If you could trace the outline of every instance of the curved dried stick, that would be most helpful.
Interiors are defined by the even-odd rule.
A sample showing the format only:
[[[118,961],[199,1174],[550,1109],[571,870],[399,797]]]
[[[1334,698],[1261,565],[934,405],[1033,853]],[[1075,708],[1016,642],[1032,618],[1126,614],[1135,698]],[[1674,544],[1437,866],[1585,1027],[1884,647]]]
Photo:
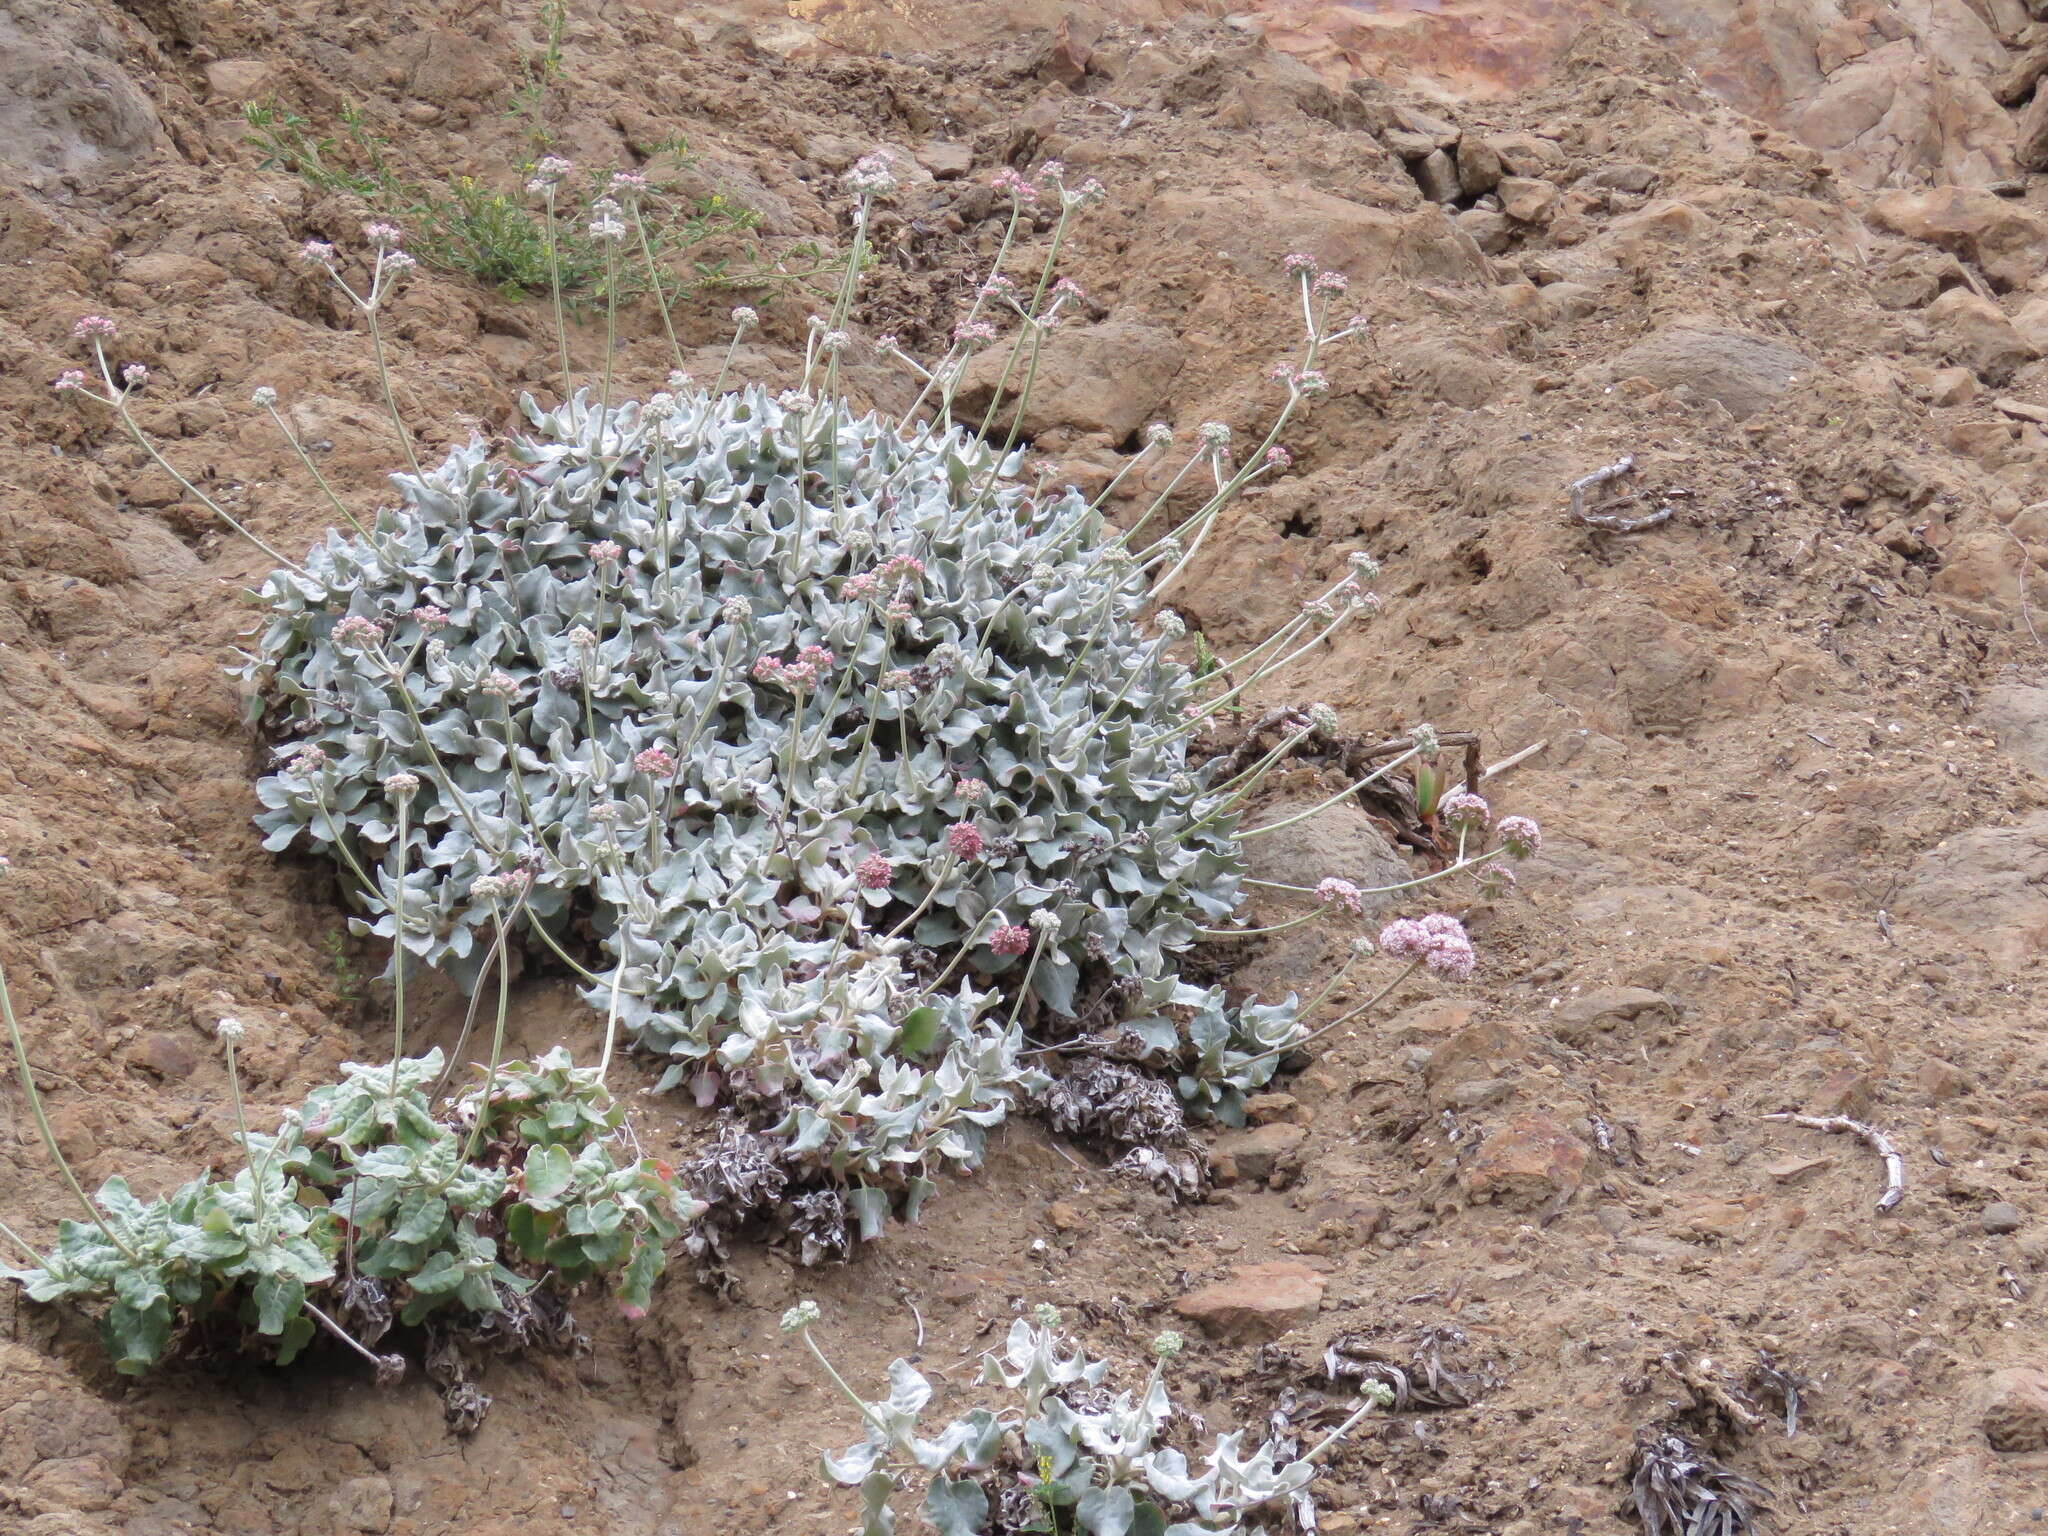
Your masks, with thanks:
[[[1644,530],[1669,520],[1674,513],[1669,504],[1641,517],[1627,517],[1614,513],[1587,512],[1585,505],[1585,493],[1594,487],[1634,473],[1636,465],[1632,455],[1626,455],[1615,463],[1596,470],[1570,483],[1570,522],[1611,532],[1628,533]]]
[[[1875,1206],[1880,1214],[1891,1211],[1902,1201],[1905,1191],[1905,1167],[1903,1157],[1885,1133],[1871,1126],[1844,1116],[1819,1117],[1789,1113],[1777,1113],[1764,1116],[1767,1120],[1786,1121],[1822,1131],[1853,1134],[1863,1140],[1883,1161],[1886,1177],[1886,1189]]]

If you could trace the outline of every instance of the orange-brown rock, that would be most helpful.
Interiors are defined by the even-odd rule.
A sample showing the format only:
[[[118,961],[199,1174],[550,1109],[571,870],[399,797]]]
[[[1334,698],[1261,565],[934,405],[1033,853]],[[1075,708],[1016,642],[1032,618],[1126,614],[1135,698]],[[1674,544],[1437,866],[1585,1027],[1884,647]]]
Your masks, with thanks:
[[[1279,1260],[1237,1267],[1228,1280],[1206,1286],[1176,1301],[1172,1310],[1212,1335],[1231,1342],[1266,1343],[1316,1317],[1327,1283],[1323,1275],[1299,1261]]]

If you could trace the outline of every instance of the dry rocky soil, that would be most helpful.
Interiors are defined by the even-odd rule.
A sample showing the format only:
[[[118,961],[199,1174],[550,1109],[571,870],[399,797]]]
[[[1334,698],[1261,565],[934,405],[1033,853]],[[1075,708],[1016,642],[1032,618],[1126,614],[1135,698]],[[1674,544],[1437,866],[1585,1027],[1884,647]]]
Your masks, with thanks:
[[[1180,1389],[1214,1427],[1260,1423],[1287,1390],[1313,1400],[1330,1339],[1361,1334],[1403,1361],[1433,1337],[1472,1401],[1382,1416],[1327,1468],[1322,1531],[1621,1532],[1637,1434],[1673,1426],[1770,1491],[1777,1531],[1952,1536],[2048,1529],[2048,674],[2048,180],[2036,176],[2041,25],[2018,0],[1200,6],[573,1],[543,124],[578,162],[629,167],[681,132],[700,183],[760,212],[766,245],[845,237],[844,166],[883,144],[902,170],[860,330],[939,338],[1001,227],[988,176],[1053,155],[1111,187],[1069,254],[1091,312],[1062,335],[1028,424],[1039,452],[1096,485],[1147,421],[1263,423],[1296,320],[1279,261],[1297,249],[1346,274],[1373,338],[1331,363],[1332,392],[1288,436],[1294,466],[1232,511],[1177,603],[1225,654],[1262,635],[1361,545],[1385,561],[1384,610],[1270,694],[1330,700],[1358,733],[1475,730],[1489,763],[1542,743],[1487,790],[1548,831],[1516,894],[1468,913],[1483,965],[1470,984],[1411,984],[1280,1080],[1247,1129],[1214,1135],[1214,1196],[1176,1207],[1025,1120],[999,1135],[985,1169],[842,1267],[800,1272],[781,1252],[742,1248],[731,1300],[672,1274],[645,1320],[589,1314],[590,1353],[495,1362],[483,1428],[458,1439],[424,1380],[381,1392],[338,1355],[282,1372],[240,1359],[188,1359],[138,1383],[112,1376],[80,1321],[0,1296],[0,1532],[60,1536],[843,1532],[854,1517],[814,1473],[815,1448],[855,1438],[848,1414],[775,1330],[783,1307],[815,1294],[841,1365],[864,1381],[914,1351],[950,1401],[967,1401],[977,1355],[1020,1306],[1056,1300],[1096,1349],[1130,1362],[1162,1324],[1190,1332]],[[225,671],[266,560],[229,538],[92,410],[50,392],[85,311],[121,322],[120,358],[152,369],[141,413],[173,459],[276,545],[303,548],[326,526],[322,504],[247,397],[273,383],[340,494],[368,508],[401,458],[360,329],[290,254],[306,238],[351,239],[362,210],[259,161],[238,110],[273,97],[329,132],[350,101],[395,141],[403,170],[511,186],[533,119],[512,98],[540,36],[527,0],[0,0],[0,852],[0,947],[65,1149],[90,1184],[118,1171],[154,1191],[228,1155],[231,1113],[211,1022],[240,1014],[258,1117],[388,1043],[382,1006],[322,867],[265,854],[250,821],[261,748]],[[394,312],[397,404],[422,449],[512,424],[519,392],[551,387],[547,306],[423,272]],[[1260,860],[1283,879],[1429,863],[1350,809]],[[68,1208],[12,1084],[0,1096],[0,1211],[41,1239]],[[521,986],[519,1043],[591,1046],[597,1021],[538,965]],[[1342,941],[1308,929],[1231,958],[1245,988],[1315,983]],[[812,301],[781,290],[737,362],[748,378],[789,379]],[[1766,1116],[1849,1115],[1888,1131],[1905,1158],[1906,1197],[1879,1215],[1880,1163],[1858,1140]],[[1571,522],[1567,484],[1628,455],[1635,471],[1591,493],[1597,509],[1669,518],[1631,534]],[[677,316],[714,371],[734,294],[705,292]],[[626,380],[652,389],[667,364],[644,306],[627,314]],[[702,1129],[668,1101],[635,1098],[644,1140],[682,1146]],[[864,355],[855,387],[894,400],[901,378]],[[1332,787],[1303,769],[1275,789],[1281,805]],[[1804,1380],[1792,1435],[1773,1373]]]

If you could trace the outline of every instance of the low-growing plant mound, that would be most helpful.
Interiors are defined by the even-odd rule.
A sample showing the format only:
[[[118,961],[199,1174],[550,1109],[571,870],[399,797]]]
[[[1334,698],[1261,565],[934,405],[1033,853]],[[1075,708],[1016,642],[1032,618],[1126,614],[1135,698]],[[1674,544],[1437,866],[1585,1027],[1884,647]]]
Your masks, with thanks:
[[[396,936],[395,870],[405,870],[404,946],[426,964],[476,974],[504,876],[518,881],[526,917],[572,958],[586,918],[609,965],[584,970],[589,1000],[703,1100],[737,1099],[837,1176],[903,1189],[937,1163],[974,1161],[983,1129],[1035,1083],[1016,1006],[1027,988],[1051,1027],[1082,1012],[1116,1021],[1206,1085],[1232,1090],[1233,1064],[1288,1037],[1291,1012],[1233,1041],[1217,994],[1180,984],[1173,958],[1239,902],[1238,801],[1188,765],[1194,681],[1168,651],[1179,627],[1141,628],[1152,576],[1077,491],[1036,492],[990,447],[958,430],[901,430],[835,403],[754,390],[717,397],[688,391],[606,410],[581,397],[551,412],[528,405],[533,432],[497,457],[479,440],[400,486],[403,502],[360,538],[334,537],[265,587],[270,617],[250,666],[276,704],[284,766],[259,784],[272,848],[311,842],[355,870],[377,933]],[[392,780],[419,783],[400,850]],[[1192,1049],[1167,1009],[1210,1016]]]

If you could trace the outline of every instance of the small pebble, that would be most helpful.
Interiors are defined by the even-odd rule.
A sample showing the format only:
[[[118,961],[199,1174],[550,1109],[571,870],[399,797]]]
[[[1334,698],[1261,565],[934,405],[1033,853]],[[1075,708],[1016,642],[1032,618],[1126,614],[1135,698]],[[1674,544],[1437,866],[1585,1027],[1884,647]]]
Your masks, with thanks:
[[[2011,1202],[1999,1201],[1987,1205],[1981,1213],[1980,1221],[1984,1231],[1991,1234],[2004,1234],[2016,1231],[2023,1225],[2024,1218],[2020,1210]]]

